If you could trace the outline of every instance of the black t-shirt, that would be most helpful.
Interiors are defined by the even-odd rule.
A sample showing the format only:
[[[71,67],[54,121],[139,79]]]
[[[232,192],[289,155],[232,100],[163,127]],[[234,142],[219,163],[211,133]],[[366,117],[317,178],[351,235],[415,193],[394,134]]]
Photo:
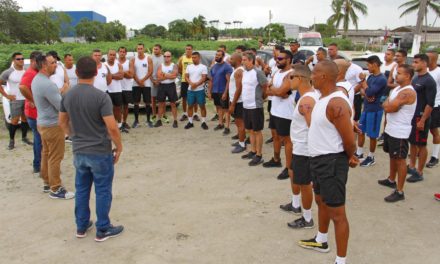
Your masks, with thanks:
[[[293,54],[292,60],[292,64],[296,64],[300,63],[304,65],[305,64],[306,58],[304,54],[300,52],[295,52],[297,53]]]
[[[415,114],[415,116],[419,116],[423,115],[424,110],[427,105],[434,107],[435,100],[437,91],[436,88],[436,82],[429,73],[427,73],[421,76],[418,75],[414,77],[412,81],[412,85],[415,90],[417,94],[417,104]]]

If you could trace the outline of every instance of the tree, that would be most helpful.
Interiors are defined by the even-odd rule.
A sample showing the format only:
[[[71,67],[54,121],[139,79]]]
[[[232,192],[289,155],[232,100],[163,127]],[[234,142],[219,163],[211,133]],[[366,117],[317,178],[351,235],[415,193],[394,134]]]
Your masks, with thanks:
[[[21,8],[18,4],[18,3],[12,0],[0,0],[0,31],[4,37],[1,38],[4,39],[11,33],[14,24],[17,20],[17,18],[20,14],[19,15],[19,11]]]
[[[75,31],[77,36],[85,38],[87,42],[94,42],[99,41],[103,39],[104,27],[102,23],[95,21],[91,21],[87,19],[82,19],[75,27]]]
[[[359,1],[355,0],[333,0],[331,6],[332,10],[334,14],[328,18],[328,24],[332,24],[338,29],[342,22],[344,33],[344,39],[347,35],[347,33],[350,23],[351,22],[355,27],[357,31],[358,27],[358,16],[356,13],[356,11],[360,12],[364,16],[368,14],[368,10],[367,6]]]
[[[323,24],[315,24],[314,27],[317,33],[318,31],[324,39],[325,38],[336,36],[336,31],[337,31],[335,27],[331,24],[327,24],[321,23]],[[310,29],[313,29],[313,26],[311,26]]]
[[[174,40],[188,39],[191,35],[191,25],[187,20],[183,19],[176,19],[178,20],[171,21],[168,25],[168,33],[170,38]]]
[[[105,24],[103,24],[104,33],[103,40],[106,41],[118,41],[126,38],[126,28],[120,21],[116,20]]]
[[[155,24],[149,24],[140,30],[140,34],[153,38],[162,38],[166,37],[167,30],[166,28],[162,26],[158,26]]]
[[[269,42],[270,41],[274,40],[281,41],[285,39],[285,29],[282,25],[275,23],[271,23],[264,28],[265,35],[270,36]],[[269,33],[270,31],[270,35]]]
[[[201,40],[206,34],[206,29],[207,23],[205,17],[201,15],[198,16],[193,18],[191,25],[191,29],[193,37],[194,37],[198,40]]]
[[[407,2],[406,2],[399,6],[399,9],[404,8],[406,8],[402,13],[400,16],[401,19],[402,17],[418,11],[420,7],[420,0],[412,0]],[[428,26],[427,15],[429,10],[433,11],[437,16],[440,16],[440,0],[427,0],[426,9],[425,7],[424,14],[425,22],[425,26]],[[426,33],[425,35],[425,43],[426,41]]]

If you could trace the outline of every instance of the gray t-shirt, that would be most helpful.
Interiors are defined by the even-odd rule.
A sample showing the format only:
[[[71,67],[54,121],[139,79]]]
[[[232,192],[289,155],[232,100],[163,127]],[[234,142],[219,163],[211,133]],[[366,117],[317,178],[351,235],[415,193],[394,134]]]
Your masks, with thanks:
[[[44,127],[52,127],[58,125],[58,115],[60,107],[61,95],[57,86],[46,76],[44,74],[38,73],[33,80],[31,86],[34,102],[37,109],[37,115],[38,113],[37,121],[38,125]]]
[[[160,65],[164,63],[164,59],[163,55],[158,56],[154,55],[151,56],[153,63],[153,72],[152,77],[155,81],[157,78],[157,72]]]
[[[113,116],[113,107],[109,95],[97,89],[90,85],[82,84],[78,84],[69,90],[62,99],[60,111],[68,114],[71,125],[71,133],[73,153],[78,154],[110,154],[112,150],[111,138],[108,133],[103,117],[109,116]]]

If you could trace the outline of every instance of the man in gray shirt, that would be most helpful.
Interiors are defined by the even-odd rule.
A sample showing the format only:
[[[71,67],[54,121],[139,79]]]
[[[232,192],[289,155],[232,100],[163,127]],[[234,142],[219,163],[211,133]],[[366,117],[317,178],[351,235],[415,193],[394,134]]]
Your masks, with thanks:
[[[32,90],[34,102],[37,109],[38,116],[37,118],[38,130],[41,136],[42,141],[41,176],[44,182],[44,191],[49,191],[49,197],[56,199],[70,199],[74,197],[74,193],[69,192],[62,186],[60,174],[61,174],[60,166],[64,156],[64,132],[58,124],[58,115],[61,99],[61,95],[58,87],[48,78],[54,74],[57,66],[57,61],[52,55],[41,55],[36,58],[37,67],[39,72],[32,81]]]
[[[153,67],[152,82],[153,82],[152,89],[152,106],[153,118],[153,122],[155,122],[157,117],[156,104],[156,99],[158,92],[160,82],[158,80],[157,75],[157,71],[159,67],[163,62],[164,64],[164,58],[162,54],[162,48],[160,44],[156,44],[153,48],[153,54],[152,59],[153,63]]]

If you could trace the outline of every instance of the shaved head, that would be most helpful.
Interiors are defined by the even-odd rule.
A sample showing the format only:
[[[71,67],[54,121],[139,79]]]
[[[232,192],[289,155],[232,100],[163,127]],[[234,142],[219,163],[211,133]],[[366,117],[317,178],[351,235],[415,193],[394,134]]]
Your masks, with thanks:
[[[294,70],[293,74],[296,75],[302,76],[309,79],[311,78],[311,72],[308,66],[300,64],[297,64],[293,66]]]
[[[327,78],[328,80],[332,82],[336,82],[337,77],[339,72],[338,67],[334,62],[329,60],[325,60],[318,63],[315,67],[316,68],[317,67],[319,71],[323,73]]]
[[[332,61],[337,65],[338,69],[340,75],[345,75],[345,74],[350,66],[350,63],[344,59],[337,59]]]

